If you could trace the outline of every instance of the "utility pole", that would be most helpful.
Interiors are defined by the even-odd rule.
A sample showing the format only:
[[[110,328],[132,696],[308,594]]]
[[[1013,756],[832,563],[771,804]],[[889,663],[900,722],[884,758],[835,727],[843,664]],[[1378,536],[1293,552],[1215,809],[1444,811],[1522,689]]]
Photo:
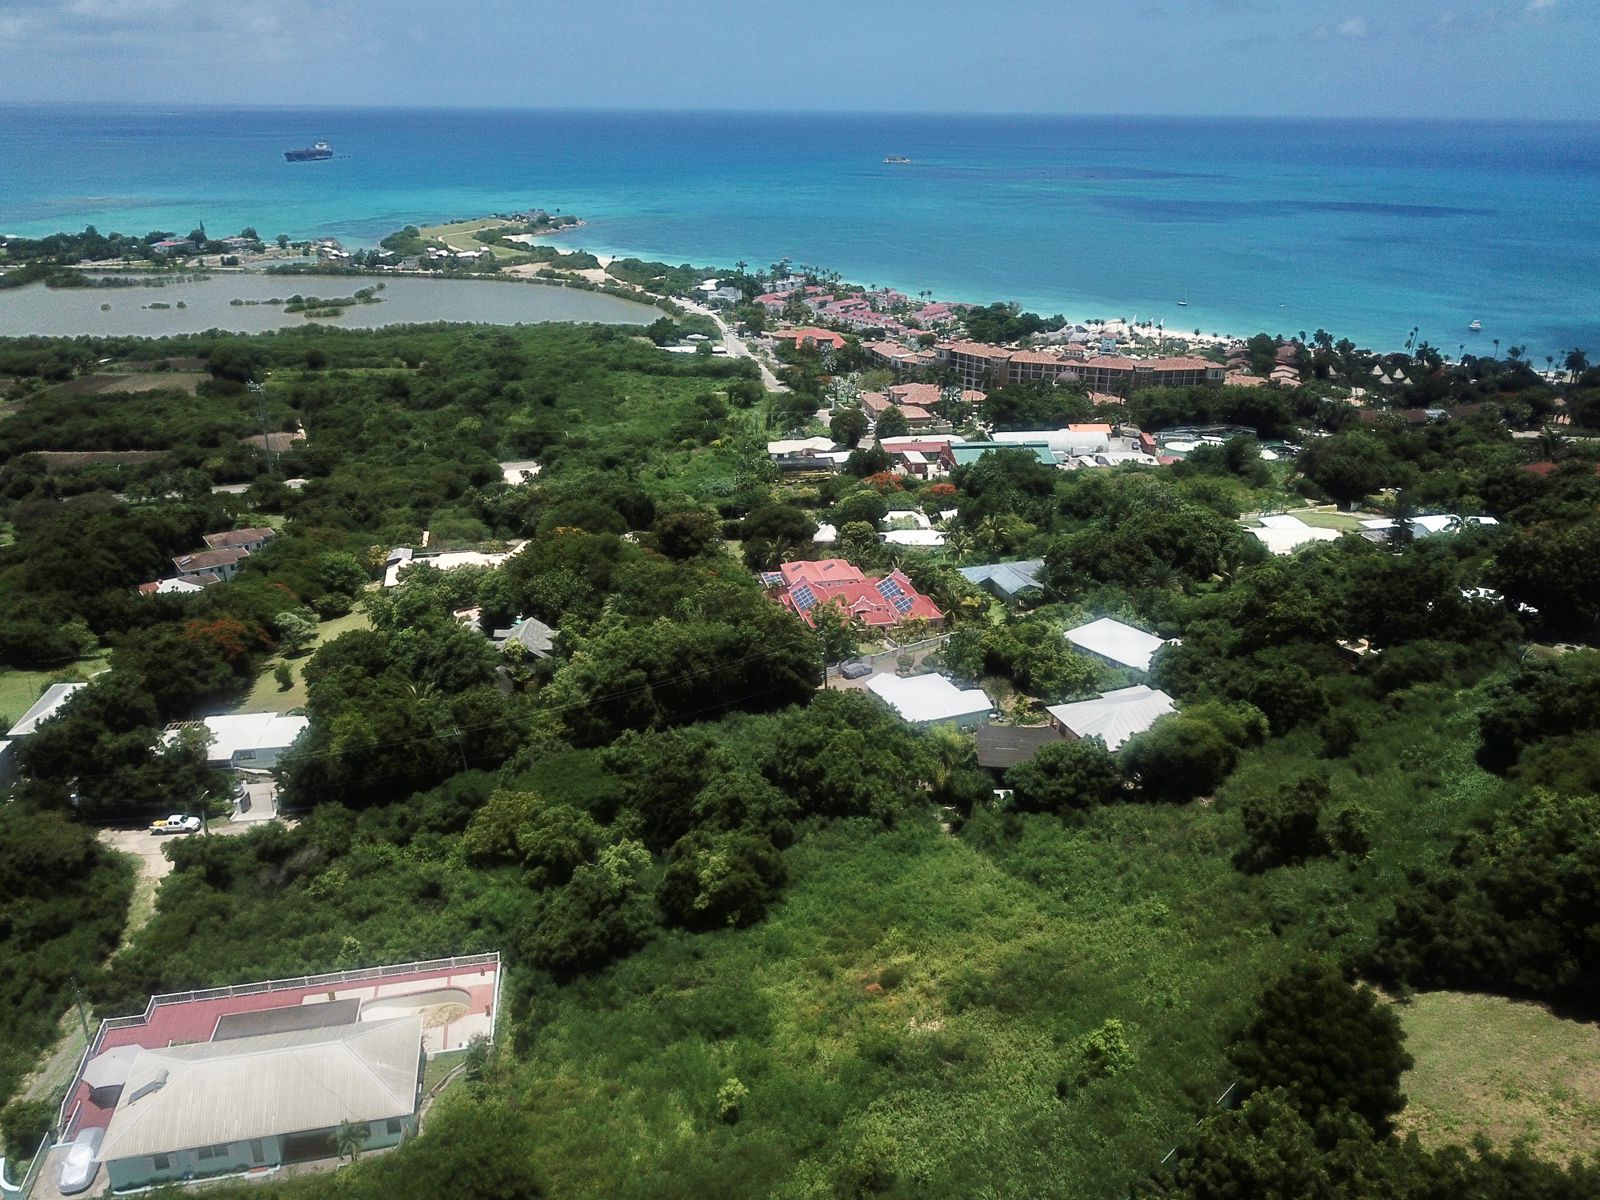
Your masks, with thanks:
[[[268,474],[273,471],[273,463],[264,384],[251,378],[245,386],[257,397],[259,419],[261,424],[263,440],[263,451]]]

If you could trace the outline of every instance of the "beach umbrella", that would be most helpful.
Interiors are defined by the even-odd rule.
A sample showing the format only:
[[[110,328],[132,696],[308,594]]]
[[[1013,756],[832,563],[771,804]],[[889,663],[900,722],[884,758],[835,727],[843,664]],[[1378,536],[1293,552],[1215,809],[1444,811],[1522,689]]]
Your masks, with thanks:
[[[119,1086],[126,1083],[134,1061],[143,1048],[136,1045],[130,1045],[113,1048],[91,1058],[85,1065],[82,1075],[82,1080],[95,1090]]]

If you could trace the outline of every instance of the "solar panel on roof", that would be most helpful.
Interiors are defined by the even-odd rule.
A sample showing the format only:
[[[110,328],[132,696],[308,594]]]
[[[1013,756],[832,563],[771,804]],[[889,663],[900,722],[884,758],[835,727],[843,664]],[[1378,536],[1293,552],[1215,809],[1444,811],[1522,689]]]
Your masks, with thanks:
[[[897,612],[902,615],[909,613],[914,603],[909,597],[901,596],[892,601]]]
[[[884,578],[876,582],[876,587],[880,594],[887,600],[894,600],[905,596],[904,591],[893,578]]]
[[[806,611],[817,604],[817,598],[810,585],[802,585],[791,592],[791,597],[798,611]]]
[[[762,574],[761,578],[763,586],[772,587],[781,585],[784,581],[784,575],[780,572],[767,572]]]

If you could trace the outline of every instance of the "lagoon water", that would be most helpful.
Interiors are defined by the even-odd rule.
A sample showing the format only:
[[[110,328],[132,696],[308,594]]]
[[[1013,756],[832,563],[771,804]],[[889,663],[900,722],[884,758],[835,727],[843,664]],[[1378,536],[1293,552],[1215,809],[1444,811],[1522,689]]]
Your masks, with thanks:
[[[1293,332],[1321,327],[1375,346],[1397,347],[1413,329],[1448,352],[1473,343],[1467,323],[1482,320],[1481,347],[1525,345],[1535,362],[1573,346],[1600,347],[1600,124],[1154,119],[267,109],[180,111],[86,108],[0,108],[0,231],[35,235],[89,224],[138,234],[157,228],[185,233],[202,220],[214,235],[252,224],[264,235],[333,235],[365,245],[398,226],[534,206],[580,213],[590,224],[564,240],[593,250],[712,264],[794,262],[823,265],[851,279],[972,301],[1008,299],[1078,318],[1125,316],[1164,320],[1169,329]],[[321,163],[286,164],[281,151],[326,136],[340,157]],[[884,164],[886,154],[910,156],[910,165]]]
[[[660,318],[661,310],[605,294],[530,282],[315,276],[277,276],[248,273],[219,273],[200,280],[155,287],[77,288],[49,289],[40,284],[0,291],[0,336],[23,335],[72,336],[77,334],[159,336],[217,329],[250,333],[308,324],[306,317],[263,302],[300,294],[325,298],[350,297],[357,290],[383,283],[379,303],[345,307],[337,317],[318,318],[321,323],[346,328],[374,328],[387,325],[447,321],[508,325],[559,321],[643,325]],[[233,305],[233,299],[263,303]]]

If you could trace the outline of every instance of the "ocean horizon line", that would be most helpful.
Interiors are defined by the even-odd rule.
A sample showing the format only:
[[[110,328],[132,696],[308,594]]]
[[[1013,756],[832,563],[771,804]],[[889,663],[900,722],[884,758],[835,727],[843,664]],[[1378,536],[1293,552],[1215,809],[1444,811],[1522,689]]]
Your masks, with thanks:
[[[1205,122],[1272,125],[1411,125],[1513,127],[1600,127],[1600,116],[1584,117],[1455,115],[1286,113],[1266,114],[1215,112],[1141,112],[1040,110],[1023,112],[979,109],[742,108],[683,106],[622,106],[570,105],[241,102],[205,101],[156,103],[128,100],[20,100],[0,98],[0,110],[79,112],[121,111],[152,114],[223,112],[325,112],[558,114],[641,117],[660,116],[736,117],[865,117],[992,121],[998,119],[1021,122],[1059,120]]]

